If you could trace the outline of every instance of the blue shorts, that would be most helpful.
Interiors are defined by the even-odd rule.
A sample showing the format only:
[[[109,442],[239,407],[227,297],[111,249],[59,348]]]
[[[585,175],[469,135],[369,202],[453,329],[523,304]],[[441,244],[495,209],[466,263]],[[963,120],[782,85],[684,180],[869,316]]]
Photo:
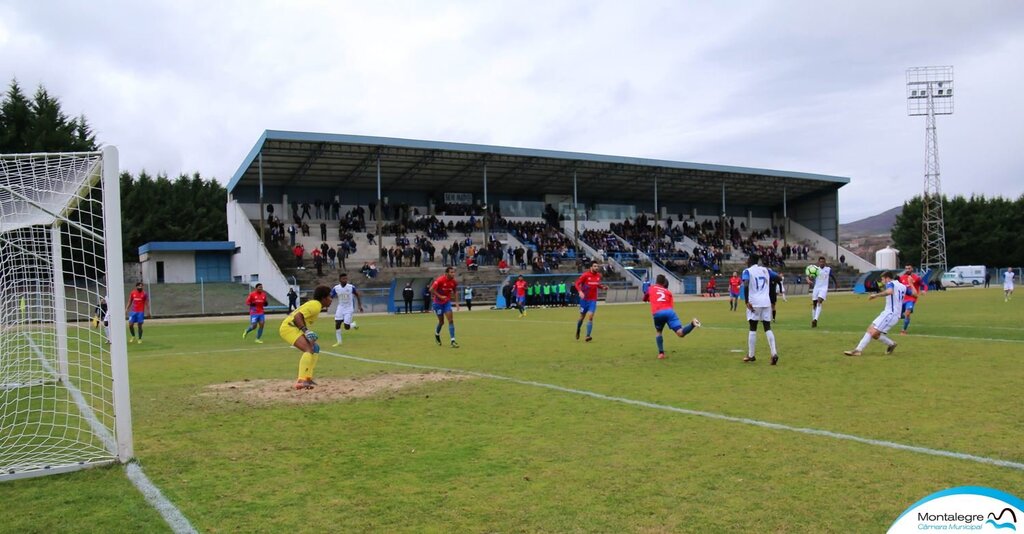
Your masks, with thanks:
[[[265,314],[251,314],[250,317],[250,324],[255,324],[259,322],[265,322]]]
[[[580,313],[583,314],[589,313],[592,314],[596,312],[597,304],[597,300],[590,300],[582,299],[579,304]]]
[[[128,318],[128,322],[131,323],[143,324],[145,316],[144,317],[144,312],[131,312]]]
[[[683,326],[675,311],[670,309],[666,309],[658,312],[653,315],[653,319],[655,328],[660,333],[666,325],[674,332],[683,328]]]
[[[737,292],[730,291],[729,294],[731,298],[739,298],[739,294],[738,290]]]
[[[913,313],[915,306],[916,302],[911,301],[907,301],[903,303],[902,308],[903,312],[908,312]]]
[[[440,303],[434,302],[433,305],[433,310],[435,314],[439,316],[447,314],[452,312],[452,307],[451,302]]]
[[[526,301],[526,297],[524,296],[517,296],[516,300],[519,305],[525,305]]]

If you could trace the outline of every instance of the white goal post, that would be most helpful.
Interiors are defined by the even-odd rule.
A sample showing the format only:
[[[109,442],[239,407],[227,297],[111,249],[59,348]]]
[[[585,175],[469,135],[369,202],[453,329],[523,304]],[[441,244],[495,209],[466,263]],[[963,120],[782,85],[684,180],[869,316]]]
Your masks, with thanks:
[[[113,146],[98,152],[0,155],[0,481],[71,471],[128,460],[133,457],[133,449],[126,348],[118,154]],[[96,313],[101,307],[104,298],[109,313]]]

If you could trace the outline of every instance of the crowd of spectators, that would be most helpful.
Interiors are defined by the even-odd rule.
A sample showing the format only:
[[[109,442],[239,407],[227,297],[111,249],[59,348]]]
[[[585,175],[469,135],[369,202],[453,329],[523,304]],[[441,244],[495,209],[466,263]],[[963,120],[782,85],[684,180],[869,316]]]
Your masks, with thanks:
[[[517,222],[503,221],[506,229],[524,243],[533,246],[539,254],[550,257],[554,256],[563,259],[576,257],[575,244],[557,229],[543,222]]]

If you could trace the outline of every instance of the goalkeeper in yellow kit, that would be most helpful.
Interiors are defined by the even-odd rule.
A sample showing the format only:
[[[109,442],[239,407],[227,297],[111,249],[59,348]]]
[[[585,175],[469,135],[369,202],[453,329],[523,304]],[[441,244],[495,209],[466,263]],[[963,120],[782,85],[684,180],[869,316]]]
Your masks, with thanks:
[[[280,336],[287,342],[302,352],[297,380],[294,389],[312,389],[316,384],[313,380],[313,374],[319,355],[320,348],[317,342],[318,337],[316,333],[309,329],[318,317],[321,311],[328,308],[332,302],[331,290],[328,286],[322,285],[316,287],[310,300],[300,306],[286,317],[279,329]]]

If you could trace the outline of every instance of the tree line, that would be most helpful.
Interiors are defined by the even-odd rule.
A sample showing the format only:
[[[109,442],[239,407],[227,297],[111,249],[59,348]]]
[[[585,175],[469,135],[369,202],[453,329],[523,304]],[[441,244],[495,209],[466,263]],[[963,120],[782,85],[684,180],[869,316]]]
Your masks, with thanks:
[[[950,267],[958,265],[984,265],[991,267],[1024,266],[1024,195],[1015,200],[999,197],[989,198],[973,195],[969,197],[959,196],[951,198],[943,197],[943,214],[945,231],[947,262]],[[902,214],[898,216],[891,233],[895,248],[899,250],[903,261],[918,265],[921,257],[923,207],[923,197],[917,196],[904,203]]]
[[[226,189],[215,180],[204,178],[198,173],[180,176],[172,180],[165,174],[151,175],[143,171],[136,175],[126,172],[120,175],[123,256],[126,261],[137,260],[139,246],[149,241],[211,241],[227,239],[226,204]],[[100,146],[84,114],[71,119],[63,110],[60,101],[41,85],[30,98],[16,81],[12,80],[0,101],[0,154],[44,152],[67,152],[96,151]]]

